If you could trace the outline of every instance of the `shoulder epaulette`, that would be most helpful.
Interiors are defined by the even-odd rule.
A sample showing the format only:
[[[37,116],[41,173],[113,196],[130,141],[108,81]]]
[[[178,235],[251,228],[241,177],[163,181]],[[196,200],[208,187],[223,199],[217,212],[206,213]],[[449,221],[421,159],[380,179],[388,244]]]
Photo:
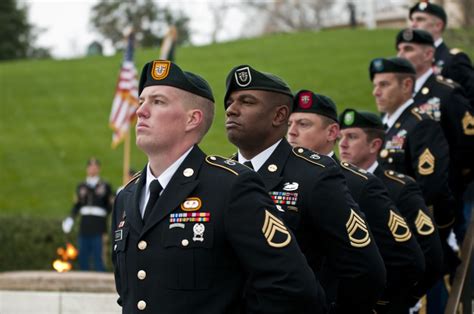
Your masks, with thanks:
[[[419,121],[423,120],[422,116],[421,115],[420,109],[416,107],[412,109],[411,108],[411,112]]]
[[[394,181],[396,181],[404,185],[410,182],[414,182],[414,179],[413,179],[409,176],[396,172],[392,170],[385,170],[384,173],[385,176],[390,179]]]
[[[436,78],[437,82],[443,84],[452,88],[455,88],[456,86],[453,80],[448,78],[446,78],[441,75],[437,75]]]
[[[133,177],[125,184],[123,188],[125,188],[129,185],[133,183],[137,184],[139,180],[138,180],[141,175],[142,171],[141,170],[139,171],[133,175]]]
[[[221,156],[214,155],[210,155],[205,158],[205,161],[209,164],[216,167],[227,170],[235,175],[240,175],[238,174],[242,172],[249,169],[249,168],[232,159],[223,157]]]
[[[367,171],[352,164],[342,161],[341,160],[340,164],[343,168],[367,180],[368,180]]]
[[[454,48],[450,49],[450,54],[455,55],[461,52],[462,52],[462,50],[458,48]]]
[[[300,147],[296,147],[292,149],[292,152],[297,156],[311,163],[319,166],[324,168],[326,166],[320,162],[321,156],[318,154],[310,150]]]

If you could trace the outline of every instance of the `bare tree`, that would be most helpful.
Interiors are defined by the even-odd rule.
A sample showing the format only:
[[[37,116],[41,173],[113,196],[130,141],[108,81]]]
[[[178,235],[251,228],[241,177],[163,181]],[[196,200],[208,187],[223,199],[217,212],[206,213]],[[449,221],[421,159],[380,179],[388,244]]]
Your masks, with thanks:
[[[260,12],[263,19],[264,19],[263,33],[309,30],[320,29],[323,25],[322,13],[330,9],[334,2],[330,0],[314,0],[310,1],[306,0],[276,0],[272,1],[264,0],[250,0],[245,4],[249,7],[255,9]]]
[[[218,35],[222,29],[223,28],[228,9],[231,8],[231,4],[230,4],[225,0],[221,0],[223,1],[211,2],[209,5],[212,16],[213,22],[213,26],[211,36],[211,42],[216,44]]]

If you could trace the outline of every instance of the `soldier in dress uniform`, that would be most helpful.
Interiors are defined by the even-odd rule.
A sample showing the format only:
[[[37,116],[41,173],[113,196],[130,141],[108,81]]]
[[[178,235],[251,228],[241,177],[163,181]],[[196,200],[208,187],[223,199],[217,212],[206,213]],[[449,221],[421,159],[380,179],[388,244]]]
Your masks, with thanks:
[[[456,201],[456,225],[462,226],[466,224],[463,213],[463,195],[468,185],[474,179],[474,163],[472,159],[474,152],[474,111],[467,98],[465,98],[461,87],[456,83],[439,75],[435,75],[431,65],[434,54],[434,42],[432,37],[428,32],[421,30],[404,29],[399,32],[396,39],[396,44],[399,56],[408,59],[412,64],[416,71],[415,93],[413,99],[416,106],[428,114],[436,121],[440,123],[449,145],[450,157],[449,182]],[[463,238],[463,231],[459,230],[461,234],[457,233]]]
[[[447,237],[454,221],[453,200],[448,183],[449,161],[449,147],[442,130],[439,124],[415,105],[412,97],[416,79],[416,71],[408,60],[396,57],[397,58],[378,58],[371,61],[369,69],[370,78],[373,83],[373,91],[378,111],[384,114],[382,120],[386,129],[384,146],[379,155],[379,163],[388,170],[393,170],[414,177],[422,190],[426,204],[432,210],[436,222],[440,230],[442,240]]]
[[[144,65],[139,85],[140,105],[137,111],[136,144],[148,156],[148,164],[120,192],[115,203],[112,223],[114,240],[112,256],[117,290],[123,313],[194,313],[198,314],[243,313],[325,313],[325,297],[297,244],[295,237],[281,219],[259,176],[235,161],[216,156],[206,156],[197,145],[211,126],[214,113],[214,98],[208,83],[198,75],[184,71],[171,61],[155,60]],[[245,286],[252,288],[252,298],[243,299]]]
[[[287,137],[290,144],[295,147],[301,146],[333,158],[340,166],[352,196],[364,213],[385,264],[387,275],[387,282],[384,294],[377,302],[375,309],[376,313],[400,313],[407,312],[413,288],[423,277],[424,271],[424,255],[417,241],[404,218],[390,198],[384,184],[375,176],[365,170],[344,161],[340,162],[333,151],[340,131],[335,103],[327,96],[315,93],[309,90],[301,90],[294,97],[293,112],[290,117]]]
[[[414,305],[442,275],[443,269],[443,252],[437,228],[431,215],[424,201],[421,191],[412,177],[390,170],[386,170],[378,163],[377,158],[382,147],[385,136],[384,128],[380,118],[375,113],[363,112],[352,109],[346,109],[339,117],[339,122],[341,129],[341,134],[339,144],[339,152],[342,160],[353,164],[375,175],[385,184],[391,198],[407,221],[423,251],[425,259],[425,272],[423,278],[410,292],[408,304]]]
[[[241,65],[232,69],[226,79],[226,92],[224,100],[226,112],[226,129],[229,140],[239,148],[234,158],[252,168],[262,176],[267,192],[271,195],[285,221],[294,232],[301,248],[313,270],[321,275],[322,285],[326,290],[332,313],[372,313],[372,308],[382,292],[385,282],[385,267],[364,216],[350,195],[339,166],[330,158],[300,147],[292,147],[285,138],[289,116],[292,109],[292,92],[285,82],[273,74],[261,72],[248,65]]]
[[[411,22],[411,27],[422,29],[429,32],[433,37],[436,49],[434,57],[435,74],[440,74],[447,78],[451,79],[460,84],[465,90],[472,106],[474,107],[474,70],[469,56],[457,48],[450,49],[443,40],[442,36],[447,24],[447,15],[444,9],[439,5],[426,1],[422,1],[415,4],[409,11],[409,18]]]
[[[103,256],[103,237],[107,232],[107,218],[112,209],[113,199],[114,195],[110,184],[100,178],[100,161],[94,157],[90,157],[87,162],[87,175],[86,180],[78,184],[75,195],[75,200],[71,212],[71,216],[66,219],[63,224],[63,228],[66,233],[70,231],[75,218],[79,215],[81,219],[78,238],[78,245],[79,257],[78,255],[79,266],[81,270],[88,270],[105,271]],[[92,262],[95,267],[90,267]]]

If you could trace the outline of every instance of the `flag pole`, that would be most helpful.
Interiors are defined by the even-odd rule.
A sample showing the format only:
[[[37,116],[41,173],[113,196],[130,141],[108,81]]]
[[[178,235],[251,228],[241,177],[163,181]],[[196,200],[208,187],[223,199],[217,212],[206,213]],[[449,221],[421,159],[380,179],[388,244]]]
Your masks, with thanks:
[[[124,143],[123,148],[124,146],[123,157],[123,177],[122,184],[124,185],[128,182],[129,178],[130,158],[130,128],[128,128],[128,129],[124,135]]]

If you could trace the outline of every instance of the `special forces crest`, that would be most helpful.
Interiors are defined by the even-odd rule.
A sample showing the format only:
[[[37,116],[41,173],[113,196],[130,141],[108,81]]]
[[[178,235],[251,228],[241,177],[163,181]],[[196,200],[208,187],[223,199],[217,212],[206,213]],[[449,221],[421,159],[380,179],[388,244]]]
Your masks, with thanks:
[[[249,85],[250,84],[252,79],[249,67],[242,67],[244,68],[237,69],[234,74],[235,76],[236,83],[241,87],[245,87]]]

